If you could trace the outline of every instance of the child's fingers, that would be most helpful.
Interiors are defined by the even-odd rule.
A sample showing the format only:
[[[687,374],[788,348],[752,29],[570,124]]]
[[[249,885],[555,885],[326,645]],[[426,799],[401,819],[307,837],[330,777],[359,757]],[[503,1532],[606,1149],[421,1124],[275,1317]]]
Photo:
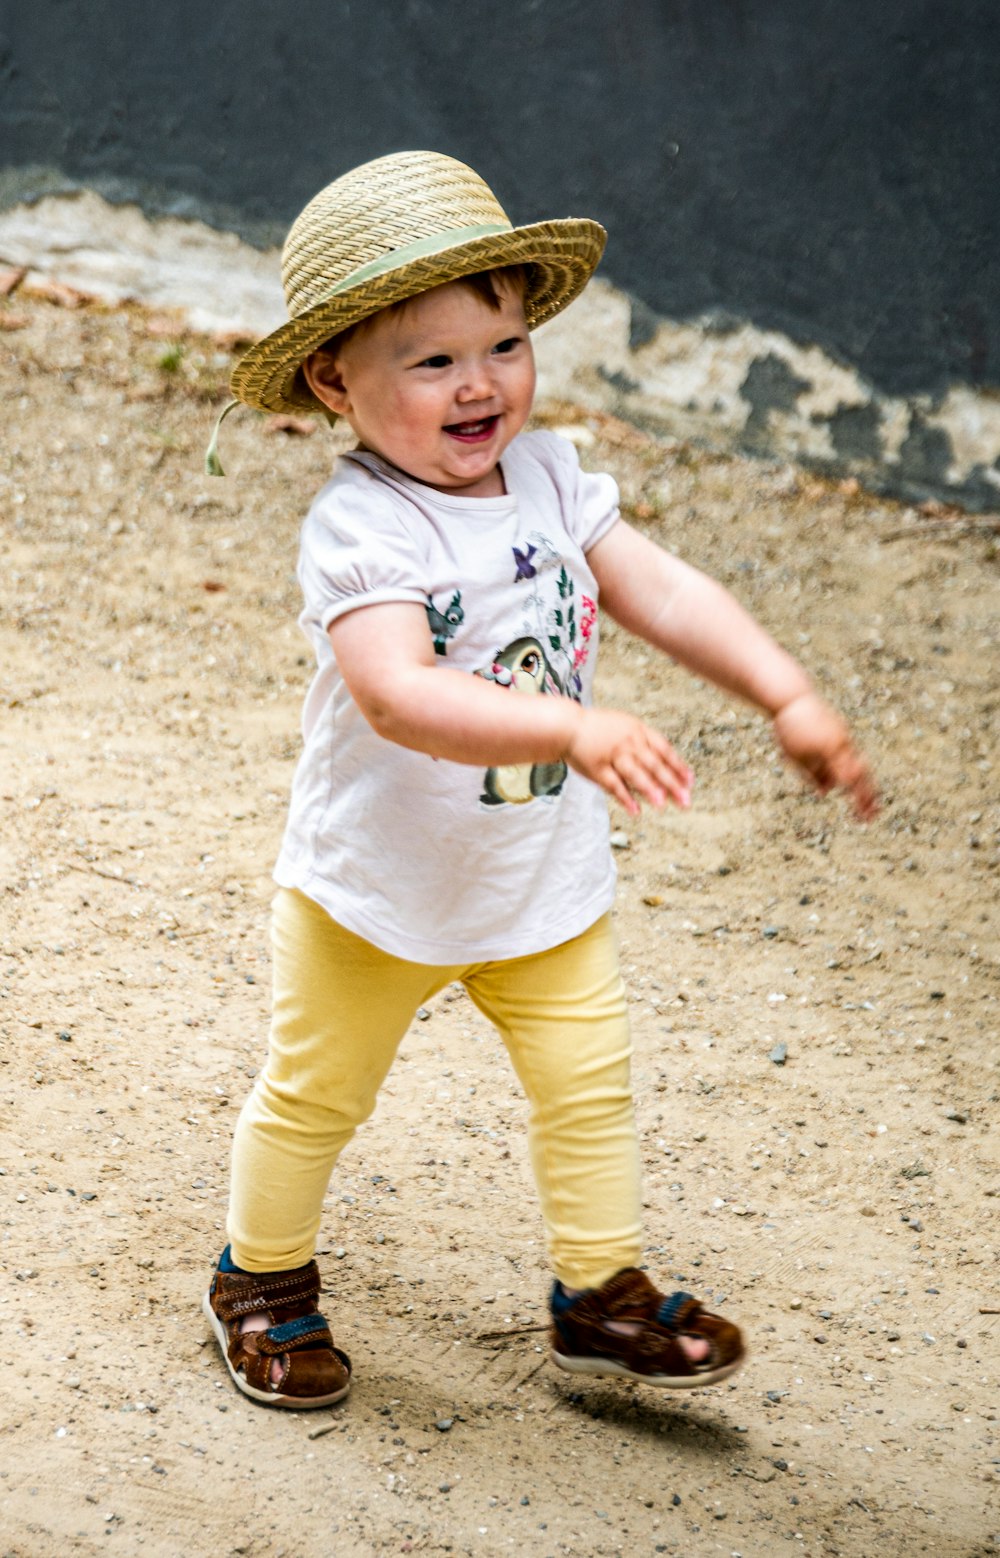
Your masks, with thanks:
[[[823,754],[800,760],[800,765],[822,795],[838,788],[847,794],[859,819],[867,821],[876,815],[879,807],[877,791],[867,763],[853,745],[845,745],[829,756]]]
[[[688,805],[694,780],[694,772],[664,737],[654,730],[646,729],[647,750],[643,755],[647,758],[650,772],[655,780],[678,805]]]
[[[622,751],[614,758],[614,767],[634,795],[639,795],[657,808],[663,806],[668,799],[683,809],[690,804],[693,776],[690,770],[667,745],[667,755],[660,750],[660,743],[646,742]]]
[[[868,821],[877,814],[879,807],[878,794],[868,766],[864,759],[852,749],[846,760],[838,769],[833,781],[836,787],[843,789],[850,797],[856,814],[860,820]]]
[[[635,816],[639,814],[640,808],[625,780],[619,775],[613,766],[609,764],[604,770],[598,773],[597,778],[602,787],[621,805],[628,815]]]

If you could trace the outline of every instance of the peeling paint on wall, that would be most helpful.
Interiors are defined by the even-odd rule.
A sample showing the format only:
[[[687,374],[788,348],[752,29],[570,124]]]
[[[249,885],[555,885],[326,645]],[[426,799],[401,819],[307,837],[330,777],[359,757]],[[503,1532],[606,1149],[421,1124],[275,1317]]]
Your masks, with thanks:
[[[893,397],[877,391],[857,370],[820,350],[737,319],[712,316],[684,323],[666,320],[599,277],[572,307],[537,333],[540,395],[615,413],[658,433],[800,462],[823,473],[856,476],[871,489],[911,499],[940,498],[976,511],[1000,509],[1000,394],[959,384],[938,396]],[[29,276],[51,277],[112,300],[134,298],[157,308],[176,309],[194,329],[264,334],[285,319],[277,250],[262,251],[200,222],[169,218],[151,221],[135,206],[112,206],[91,191],[71,196],[53,196],[0,213],[0,263],[29,266]]]

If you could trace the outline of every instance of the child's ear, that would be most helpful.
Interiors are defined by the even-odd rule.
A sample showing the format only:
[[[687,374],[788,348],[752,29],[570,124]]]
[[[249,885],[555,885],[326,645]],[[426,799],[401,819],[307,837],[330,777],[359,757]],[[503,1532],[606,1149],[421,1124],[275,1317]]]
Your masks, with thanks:
[[[338,364],[338,357],[332,352],[320,350],[312,353],[302,364],[302,372],[313,395],[326,407],[339,415],[345,412],[348,400],[346,388]]]

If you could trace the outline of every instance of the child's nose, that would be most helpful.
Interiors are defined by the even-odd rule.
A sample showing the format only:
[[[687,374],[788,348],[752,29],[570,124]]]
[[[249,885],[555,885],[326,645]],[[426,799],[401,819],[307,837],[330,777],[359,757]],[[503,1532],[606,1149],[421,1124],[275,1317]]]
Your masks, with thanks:
[[[488,400],[495,392],[495,381],[490,360],[476,360],[467,364],[458,393],[458,397],[461,401]]]

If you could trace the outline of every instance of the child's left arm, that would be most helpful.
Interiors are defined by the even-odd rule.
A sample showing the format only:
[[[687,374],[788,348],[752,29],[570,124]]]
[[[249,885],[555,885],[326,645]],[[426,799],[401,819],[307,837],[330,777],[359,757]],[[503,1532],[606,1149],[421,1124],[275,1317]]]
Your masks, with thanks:
[[[855,746],[846,722],[817,694],[804,670],[721,585],[649,540],[621,520],[588,552],[588,562],[598,582],[601,603],[614,619],[696,673],[757,706],[771,716],[776,737],[785,754],[823,794],[839,787],[849,795],[859,818],[868,819],[878,810],[876,793],[866,761]]]

